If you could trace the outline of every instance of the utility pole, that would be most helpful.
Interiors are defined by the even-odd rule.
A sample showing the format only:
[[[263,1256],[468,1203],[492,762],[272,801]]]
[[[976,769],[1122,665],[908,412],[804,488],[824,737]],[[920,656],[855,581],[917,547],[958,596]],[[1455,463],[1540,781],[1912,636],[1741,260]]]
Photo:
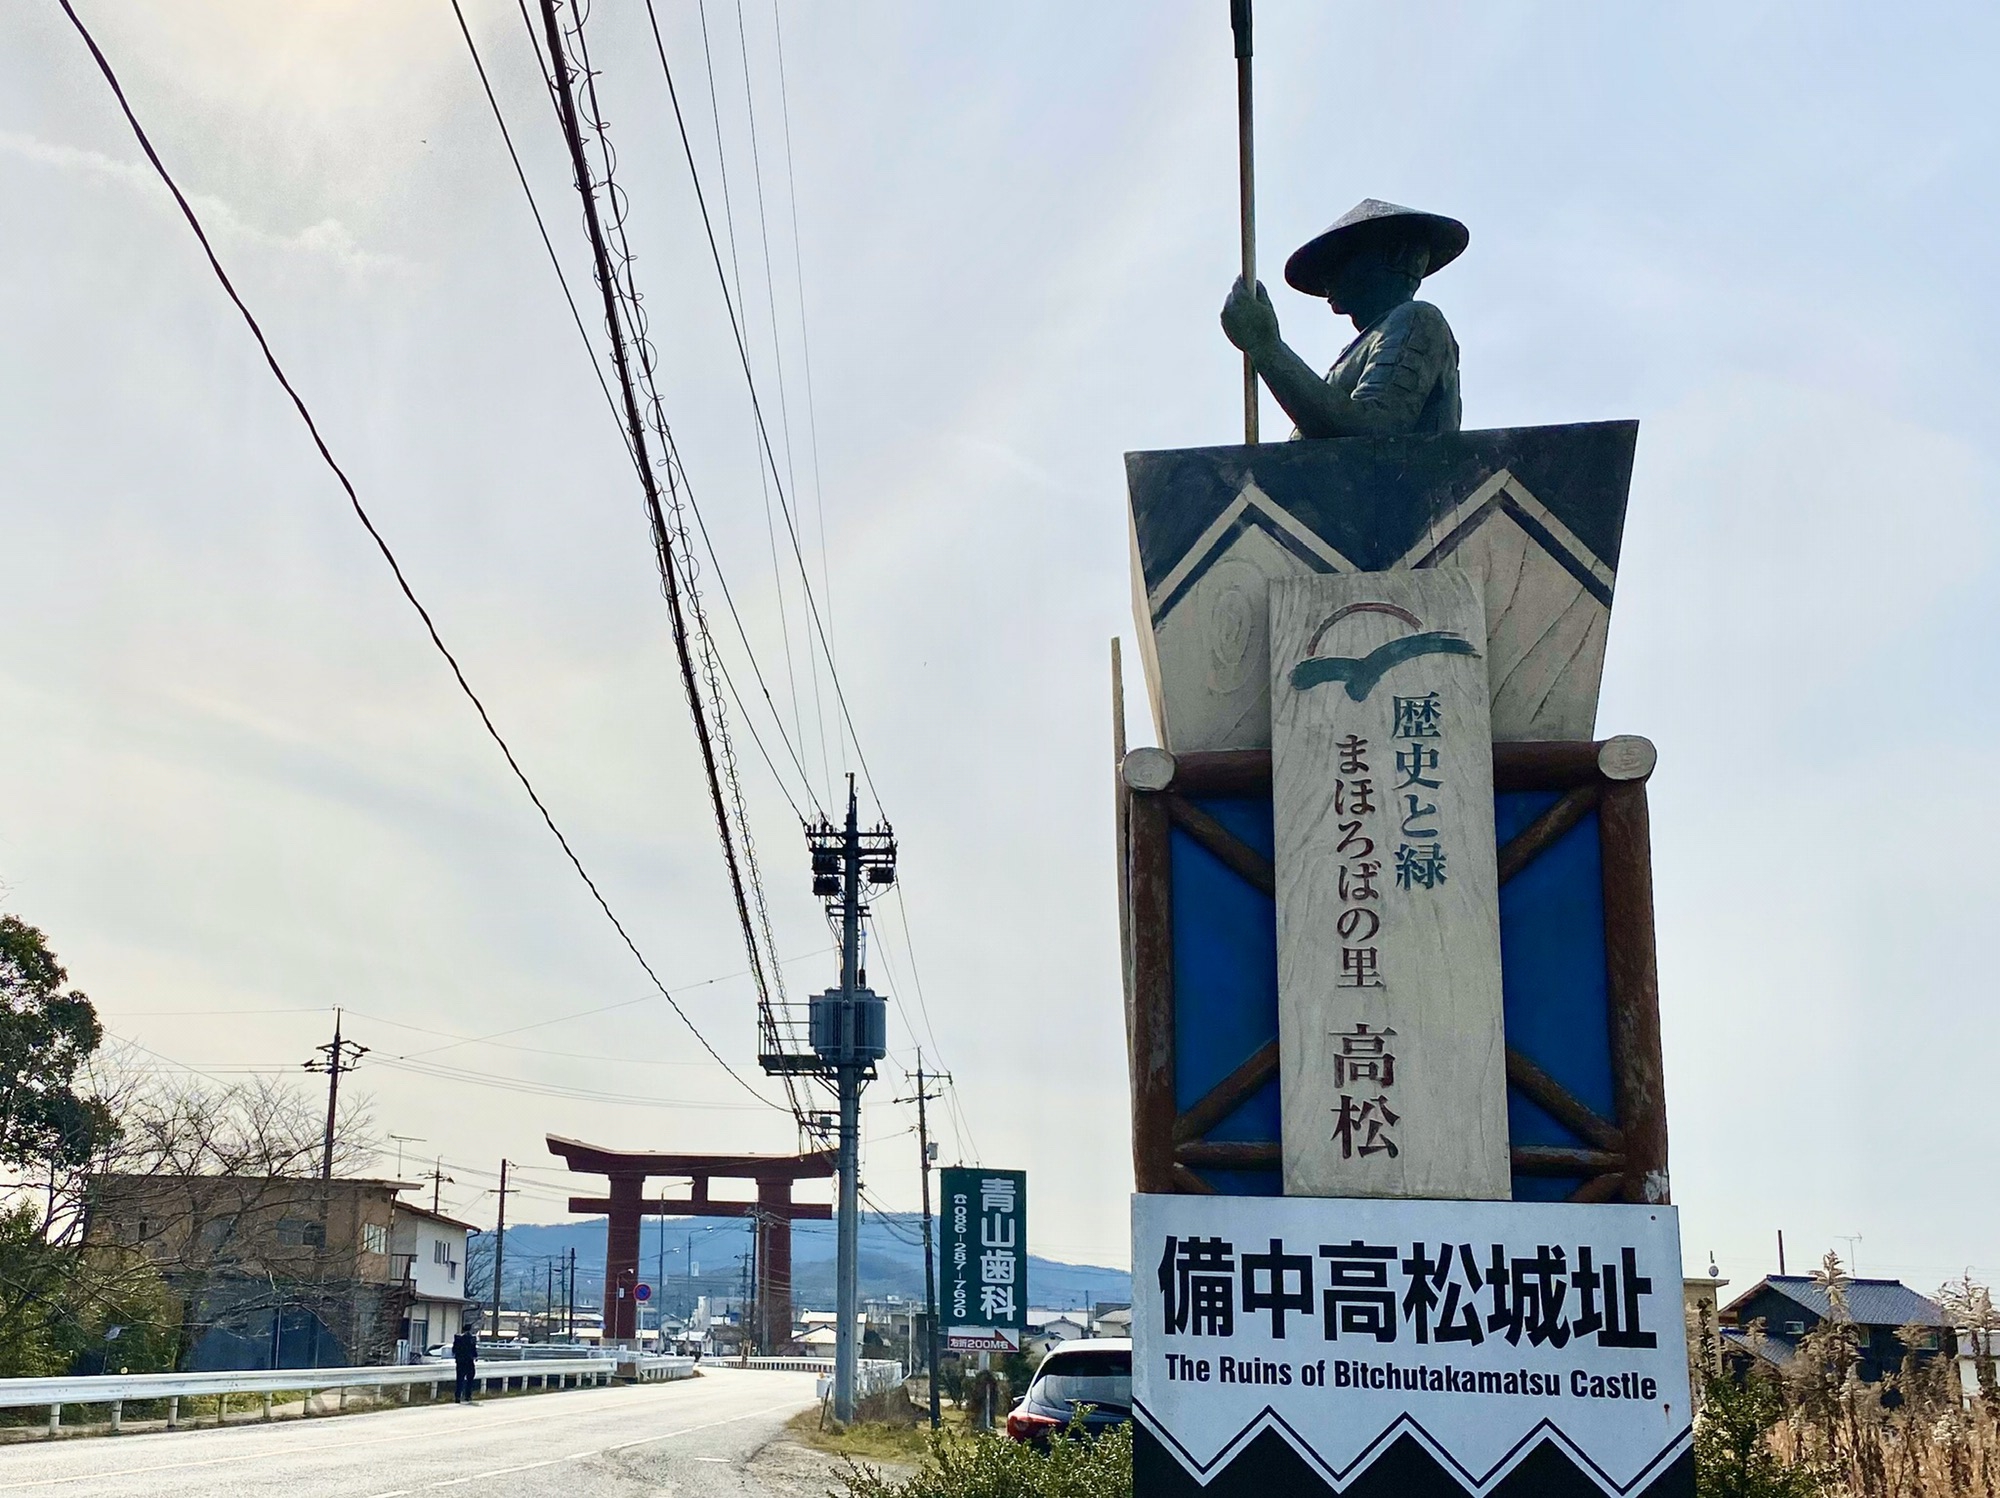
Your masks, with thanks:
[[[651,1303],[654,1309],[656,1334],[655,1351],[664,1354],[664,1313],[666,1280],[665,1271],[666,1248],[665,1243],[665,1217],[661,1216],[658,1223],[657,1262],[656,1282]]]
[[[566,1280],[567,1292],[567,1305],[565,1325],[566,1339],[573,1341],[575,1337],[575,1301],[576,1295],[575,1272],[575,1248],[568,1249],[568,1263]]]
[[[321,1177],[322,1181],[330,1181],[332,1174],[339,1080],[342,1074],[354,1070],[360,1056],[367,1053],[369,1048],[350,1042],[344,1042],[342,1036],[342,1011],[336,1007],[336,1022],[332,1042],[317,1048],[326,1060],[304,1062],[304,1069],[316,1073],[324,1072],[329,1078],[328,1104],[325,1125]]]
[[[455,1178],[450,1177],[442,1171],[441,1157],[438,1157],[432,1172],[426,1174],[423,1178],[431,1181],[433,1185],[433,1198],[432,1211],[435,1215],[440,1212],[441,1185],[445,1183],[455,1183]]]
[[[950,1081],[949,1074],[924,1073],[922,1050],[918,1047],[915,1077],[916,1087],[913,1097],[896,1100],[900,1102],[914,1101],[917,1107],[920,1148],[921,1202],[927,1331],[926,1352],[930,1384],[930,1422],[933,1430],[941,1427],[940,1393],[938,1381],[940,1350],[930,1185],[930,1173],[935,1147],[928,1138],[926,1102],[943,1094],[928,1091],[927,1082]]]
[[[508,1191],[507,1178],[509,1163],[504,1157],[501,1162],[497,1222],[496,1228],[493,1297],[493,1337],[497,1339],[500,1327],[502,1272],[504,1265],[505,1204]]]
[[[746,1336],[745,1345],[760,1355],[764,1350],[760,1339],[753,1339],[760,1326],[760,1310],[761,1302],[759,1278],[760,1264],[758,1253],[760,1238],[758,1230],[761,1223],[761,1215],[754,1210],[750,1219],[751,1230],[746,1259],[747,1266],[745,1286],[747,1298],[745,1316]]]
[[[545,1262],[545,1292],[543,1326],[543,1342],[553,1340],[554,1276],[554,1261],[552,1257]]]
[[[836,1071],[839,1112],[835,1406],[835,1419],[843,1424],[853,1421],[857,1362],[853,1320],[858,1309],[858,1167],[860,1071],[852,1056],[855,990],[860,987],[859,852],[857,803],[851,774],[843,843],[842,937],[840,1041],[843,1053]]]
[[[814,895],[824,901],[830,919],[837,921],[841,943],[840,987],[812,996],[809,1017],[810,1055],[778,1054],[761,1057],[766,1072],[786,1075],[809,1074],[831,1083],[838,1101],[837,1310],[833,1418],[844,1425],[854,1418],[857,1361],[859,1148],[860,1094],[886,1050],[886,1002],[867,987],[862,951],[862,922],[867,913],[861,886],[885,887],[895,882],[897,845],[886,821],[865,833],[860,830],[854,775],[850,774],[844,826],[837,827],[823,818],[805,829],[812,865]]]

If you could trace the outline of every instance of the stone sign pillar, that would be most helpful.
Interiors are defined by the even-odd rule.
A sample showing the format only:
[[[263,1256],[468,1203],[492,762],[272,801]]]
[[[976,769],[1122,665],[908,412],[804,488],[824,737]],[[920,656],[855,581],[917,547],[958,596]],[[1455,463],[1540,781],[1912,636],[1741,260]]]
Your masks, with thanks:
[[[1485,607],[1478,578],[1456,567],[1273,580],[1269,608],[1284,1192],[1289,1195],[1507,1200],[1510,1184]]]

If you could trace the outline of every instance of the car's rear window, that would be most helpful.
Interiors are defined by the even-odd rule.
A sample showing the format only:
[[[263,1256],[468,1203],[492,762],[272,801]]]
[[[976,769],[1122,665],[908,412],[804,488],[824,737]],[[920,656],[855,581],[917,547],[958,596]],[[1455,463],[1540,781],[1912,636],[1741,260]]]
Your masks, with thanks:
[[[1070,1352],[1050,1357],[1043,1365],[1035,1386],[1037,1397],[1052,1404],[1082,1403],[1124,1409],[1131,1405],[1131,1357],[1129,1351],[1106,1351],[1098,1352]]]

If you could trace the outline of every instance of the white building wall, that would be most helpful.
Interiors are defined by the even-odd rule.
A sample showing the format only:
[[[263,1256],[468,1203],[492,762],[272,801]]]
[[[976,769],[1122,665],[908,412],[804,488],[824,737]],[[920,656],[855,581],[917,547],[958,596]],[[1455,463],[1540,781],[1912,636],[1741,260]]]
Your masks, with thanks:
[[[406,1317],[412,1353],[450,1343],[463,1325],[467,1230],[399,1204],[392,1229],[392,1253],[409,1256],[413,1298]]]
[[[411,1278],[418,1299],[458,1301],[464,1298],[463,1278],[467,1236],[467,1230],[404,1210],[398,1212],[393,1233],[393,1252],[412,1256]]]

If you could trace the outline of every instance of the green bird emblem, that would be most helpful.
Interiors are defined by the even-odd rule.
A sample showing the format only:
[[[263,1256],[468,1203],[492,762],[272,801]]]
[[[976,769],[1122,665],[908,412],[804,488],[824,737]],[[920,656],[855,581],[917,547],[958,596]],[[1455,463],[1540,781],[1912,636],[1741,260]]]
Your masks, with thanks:
[[[1289,676],[1294,690],[1304,691],[1328,682],[1342,682],[1351,700],[1364,701],[1388,671],[1408,661],[1430,655],[1478,656],[1478,652],[1459,633],[1437,629],[1387,641],[1361,658],[1341,656],[1314,656],[1298,662]]]

